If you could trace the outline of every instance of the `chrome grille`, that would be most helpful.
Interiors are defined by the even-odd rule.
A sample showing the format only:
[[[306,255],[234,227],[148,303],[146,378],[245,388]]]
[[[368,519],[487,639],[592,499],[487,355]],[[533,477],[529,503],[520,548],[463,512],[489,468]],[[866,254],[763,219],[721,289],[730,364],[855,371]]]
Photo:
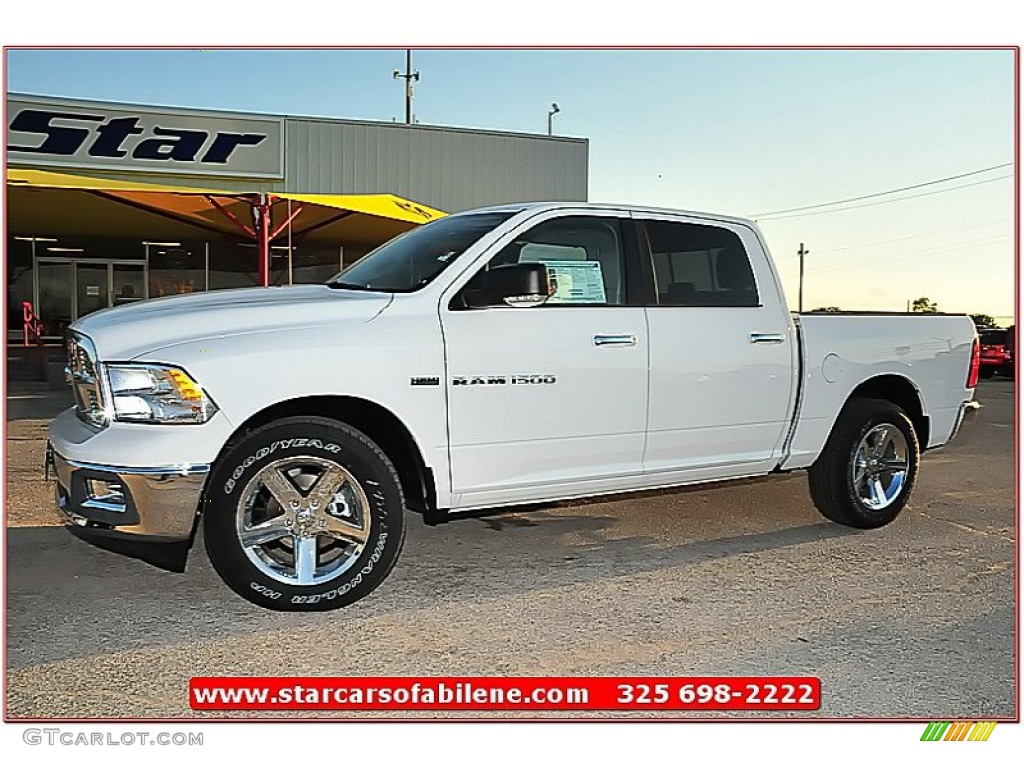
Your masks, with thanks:
[[[76,403],[78,416],[85,422],[98,426],[106,426],[108,417],[101,370],[94,347],[90,339],[80,334],[70,333],[68,337],[67,346],[68,363],[67,376],[72,388]]]

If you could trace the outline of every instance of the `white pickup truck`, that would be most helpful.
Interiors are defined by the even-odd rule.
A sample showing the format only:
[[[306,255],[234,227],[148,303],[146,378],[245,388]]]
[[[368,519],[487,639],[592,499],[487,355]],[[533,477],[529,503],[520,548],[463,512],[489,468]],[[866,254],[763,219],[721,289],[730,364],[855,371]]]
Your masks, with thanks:
[[[513,205],[460,213],[422,226],[378,248],[324,285],[220,291],[154,300],[92,314],[71,327],[68,373],[78,403],[51,426],[47,462],[56,472],[58,505],[73,533],[100,545],[181,572],[200,522],[211,561],[229,587],[253,603],[279,610],[330,610],[364,597],[384,581],[402,549],[407,510],[434,524],[464,512],[809,469],[810,496],[825,517],[845,525],[871,529],[890,523],[909,500],[922,451],[948,443],[978,406],[972,399],[980,360],[975,327],[966,315],[791,315],[779,279],[756,225],[740,218],[666,210],[562,203]]]

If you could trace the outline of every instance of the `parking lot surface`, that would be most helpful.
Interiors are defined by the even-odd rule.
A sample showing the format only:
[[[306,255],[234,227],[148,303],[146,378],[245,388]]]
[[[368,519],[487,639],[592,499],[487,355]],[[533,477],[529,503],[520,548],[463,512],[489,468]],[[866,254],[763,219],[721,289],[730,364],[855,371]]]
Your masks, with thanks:
[[[983,381],[976,394],[984,406],[978,427],[967,443],[925,455],[912,502],[893,525],[876,531],[856,531],[827,522],[811,505],[803,473],[751,484],[712,487],[503,513],[431,528],[411,517],[405,550],[388,581],[369,598],[339,611],[311,615],[277,614],[249,605],[221,585],[198,541],[185,574],[170,574],[82,543],[60,528],[41,469],[46,425],[68,397],[14,384],[9,392],[7,446],[7,716],[12,718],[189,717],[187,679],[197,675],[813,675],[822,678],[822,717],[992,718],[1014,716],[1014,446],[1013,381]]]

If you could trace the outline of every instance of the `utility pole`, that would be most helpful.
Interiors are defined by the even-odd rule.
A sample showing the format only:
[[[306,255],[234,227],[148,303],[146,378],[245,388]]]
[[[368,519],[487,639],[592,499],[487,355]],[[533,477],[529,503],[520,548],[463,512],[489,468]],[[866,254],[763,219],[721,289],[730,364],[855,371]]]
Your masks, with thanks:
[[[804,243],[801,242],[798,252],[799,260],[799,287],[798,312],[803,312],[804,300],[803,302],[804,290],[805,256],[810,253],[805,247]]]
[[[551,108],[548,112],[547,132],[549,136],[553,135],[553,116],[561,111],[559,105],[556,103],[552,103]]]
[[[393,71],[393,79],[404,79],[406,83],[405,112],[405,124],[412,124],[413,120],[412,110],[413,92],[413,81],[419,81],[421,74],[417,71],[412,71],[411,49],[406,49],[406,71],[403,73],[397,69]]]

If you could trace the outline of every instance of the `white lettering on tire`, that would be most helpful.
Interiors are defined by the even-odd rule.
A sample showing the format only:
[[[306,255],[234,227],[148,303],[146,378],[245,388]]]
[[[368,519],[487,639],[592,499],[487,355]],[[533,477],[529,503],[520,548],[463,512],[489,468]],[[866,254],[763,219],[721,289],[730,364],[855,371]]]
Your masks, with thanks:
[[[256,461],[261,461],[278,450],[304,446],[314,447],[335,454],[341,452],[341,447],[333,442],[325,444],[318,439],[293,438],[295,439],[276,440],[268,447],[260,448],[256,453],[245,458],[233,471],[229,479],[224,486],[224,494],[231,494],[235,487],[237,482],[248,468],[252,466]]]

